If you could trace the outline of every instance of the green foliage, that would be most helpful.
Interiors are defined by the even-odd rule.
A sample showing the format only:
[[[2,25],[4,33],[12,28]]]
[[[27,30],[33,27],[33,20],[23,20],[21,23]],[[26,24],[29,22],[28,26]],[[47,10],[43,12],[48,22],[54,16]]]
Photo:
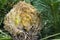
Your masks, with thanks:
[[[60,11],[59,13],[60,9],[60,1],[58,0],[29,0],[34,7],[38,9],[39,12],[41,12],[41,14],[43,25],[42,23],[43,27],[41,33],[42,38],[46,37],[53,34],[54,35],[55,33],[60,33]],[[60,38],[60,36],[55,36],[56,37],[51,37],[54,38]],[[48,40],[50,39],[45,39]],[[59,34],[59,35],[60,35],[60,34]]]
[[[12,38],[8,35],[6,34],[8,33],[4,33],[1,29],[0,32],[0,40],[12,40]]]
[[[34,6],[40,13],[41,14],[41,18],[42,18],[42,30],[41,30],[41,39],[45,38],[45,37],[47,37],[53,34],[54,35],[55,33],[60,33],[60,0],[23,0],[26,1],[27,3],[29,3]],[[4,17],[9,11],[13,7],[14,4],[16,4],[19,0],[0,0],[0,29],[5,30],[3,29],[3,19],[4,19]],[[3,33],[0,32],[0,34],[1,36],[0,36],[0,40],[2,38],[5,40],[6,39],[7,40],[7,38],[10,39],[12,38],[8,36],[8,34],[5,32],[2,31]],[[60,34],[58,36],[54,36],[52,37],[52,36],[50,38],[46,38],[46,40],[48,40],[54,38],[56,39],[59,38],[60,39]],[[6,33],[6,34],[3,35],[3,33]],[[7,34],[7,38],[5,38]],[[3,37],[3,36],[5,36]],[[9,38],[8,37],[9,37]]]

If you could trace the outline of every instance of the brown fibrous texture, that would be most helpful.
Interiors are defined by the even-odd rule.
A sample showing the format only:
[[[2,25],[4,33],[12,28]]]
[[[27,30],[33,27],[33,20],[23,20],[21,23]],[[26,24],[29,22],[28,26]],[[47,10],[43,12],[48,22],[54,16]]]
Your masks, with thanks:
[[[38,40],[38,35],[41,29],[41,19],[38,12],[37,13],[37,9],[35,9],[32,5],[27,3],[23,1],[18,2],[16,5],[13,6],[13,7],[9,13],[8,12],[4,19],[4,26],[5,30],[6,30],[12,35],[13,39],[14,40]]]

